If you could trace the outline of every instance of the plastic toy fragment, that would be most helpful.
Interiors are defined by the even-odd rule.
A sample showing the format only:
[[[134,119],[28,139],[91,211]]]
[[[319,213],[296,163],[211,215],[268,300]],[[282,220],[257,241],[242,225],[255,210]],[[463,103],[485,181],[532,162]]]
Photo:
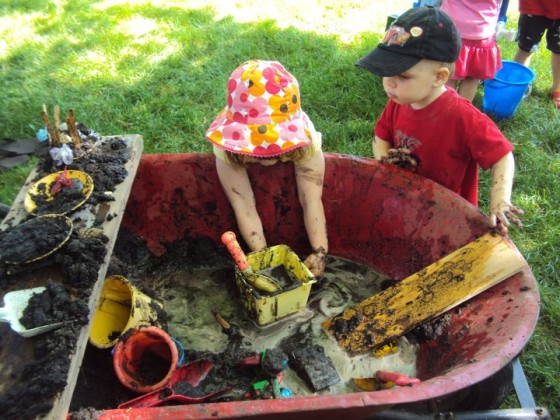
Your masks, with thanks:
[[[39,142],[43,142],[47,140],[48,140],[48,133],[46,129],[44,128],[42,128],[37,131],[36,136],[39,141]]]
[[[73,180],[67,177],[67,172],[63,171],[55,180],[54,184],[51,189],[51,193],[54,194],[58,193],[63,187],[73,187]]]
[[[244,358],[240,361],[239,365],[247,367],[258,367],[268,378],[274,378],[287,367],[288,361],[288,357],[285,353],[278,349],[273,349],[271,350],[265,350],[258,354]]]
[[[55,162],[56,166],[61,166],[62,164],[69,165],[73,162],[73,153],[71,148],[66,144],[64,144],[60,147],[55,147],[51,148],[49,152],[51,157]]]
[[[381,382],[386,383],[392,382],[399,386],[410,386],[420,382],[420,379],[417,378],[413,378],[401,373],[385,371],[378,371],[376,374],[376,379]]]

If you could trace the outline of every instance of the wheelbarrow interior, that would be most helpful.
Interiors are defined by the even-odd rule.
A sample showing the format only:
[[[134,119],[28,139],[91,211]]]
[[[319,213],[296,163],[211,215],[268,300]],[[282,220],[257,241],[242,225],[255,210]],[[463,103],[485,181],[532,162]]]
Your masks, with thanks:
[[[403,279],[492,230],[486,215],[456,194],[427,179],[371,159],[327,153],[323,200],[328,226],[329,254],[367,265],[395,280]],[[539,298],[536,281],[528,266],[520,272],[470,300],[449,314],[450,320],[437,338],[420,344],[417,363],[417,376],[422,382],[411,387],[398,387],[382,391],[265,401],[210,403],[184,407],[180,415],[198,415],[202,412],[219,417],[237,416],[241,413],[256,415],[282,415],[292,418],[304,413],[309,418],[327,412],[331,415],[371,414],[396,405],[438,398],[482,381],[500,370],[521,352],[534,330],[539,312]],[[171,244],[184,238],[205,238],[219,243],[222,232],[236,229],[235,217],[218,180],[213,156],[209,154],[143,155],[121,225],[144,240],[154,255],[164,255]],[[270,169],[254,164],[248,169],[269,244],[287,244],[299,255],[306,255],[310,250],[297,193],[293,165],[279,164],[274,167],[275,176],[263,176]],[[165,411],[152,411],[151,415],[165,414]]]

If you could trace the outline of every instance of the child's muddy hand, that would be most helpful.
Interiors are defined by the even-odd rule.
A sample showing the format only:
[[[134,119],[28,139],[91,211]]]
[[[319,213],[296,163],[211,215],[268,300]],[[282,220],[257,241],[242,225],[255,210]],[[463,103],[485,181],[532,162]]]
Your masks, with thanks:
[[[320,248],[312,253],[306,258],[304,262],[305,266],[309,269],[314,276],[319,279],[322,278],[325,269],[326,263],[326,259],[327,253],[324,248],[320,247]]]
[[[490,221],[492,226],[496,227],[500,232],[503,235],[507,234],[509,226],[512,222],[514,224],[518,227],[523,227],[523,224],[518,216],[524,215],[524,211],[517,207],[513,205],[508,203],[503,202],[491,208]]]
[[[380,160],[390,163],[401,168],[410,170],[415,172],[420,163],[419,158],[415,155],[407,148],[392,148],[388,150],[387,155]]]

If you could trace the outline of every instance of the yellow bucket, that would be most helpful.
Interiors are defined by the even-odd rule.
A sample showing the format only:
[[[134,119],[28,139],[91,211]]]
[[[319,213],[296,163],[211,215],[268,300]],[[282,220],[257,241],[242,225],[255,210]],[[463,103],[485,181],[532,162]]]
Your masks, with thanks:
[[[99,348],[109,348],[114,346],[125,332],[132,328],[143,326],[152,326],[161,327],[160,317],[164,320],[165,314],[162,304],[139,291],[123,276],[113,275],[105,279],[96,310],[93,319],[89,337],[90,343]]]
[[[317,280],[292,249],[285,245],[277,245],[247,254],[247,258],[254,271],[258,272],[280,266],[288,273],[292,279],[291,285],[285,286],[279,291],[272,294],[263,294],[254,288],[246,279],[241,271],[236,265],[236,283],[240,292],[244,308],[249,315],[254,319],[259,326],[265,326],[287,316],[298,312],[306,306],[312,286]]]

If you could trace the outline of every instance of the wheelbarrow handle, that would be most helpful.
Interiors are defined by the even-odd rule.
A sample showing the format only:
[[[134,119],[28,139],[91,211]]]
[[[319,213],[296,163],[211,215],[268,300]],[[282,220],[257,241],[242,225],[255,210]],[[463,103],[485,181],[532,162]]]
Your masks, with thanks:
[[[242,272],[246,272],[248,270],[252,271],[251,265],[249,263],[246,255],[242,249],[236,237],[235,233],[231,231],[227,231],[221,235],[221,242],[225,245],[232,256],[237,266]]]

